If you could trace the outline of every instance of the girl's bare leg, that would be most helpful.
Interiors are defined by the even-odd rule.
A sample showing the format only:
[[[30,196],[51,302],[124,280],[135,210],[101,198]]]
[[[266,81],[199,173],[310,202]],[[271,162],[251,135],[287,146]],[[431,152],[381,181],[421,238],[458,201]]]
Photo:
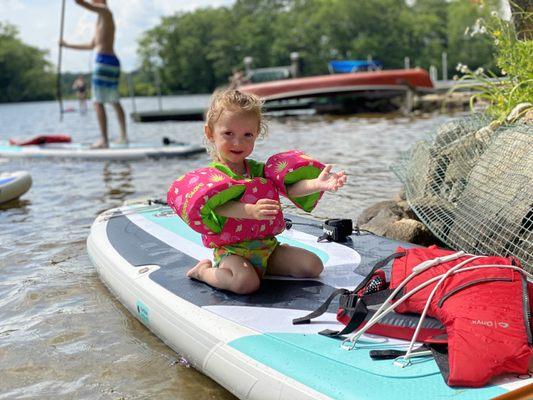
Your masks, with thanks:
[[[268,274],[275,275],[289,276],[297,278],[311,278],[318,277],[323,270],[324,267],[322,262],[316,254],[304,249],[284,244],[277,247],[269,258],[267,272]]]
[[[260,283],[260,279],[252,266],[245,258],[235,255],[230,255],[223,258],[218,268],[213,268],[210,260],[202,260],[194,267],[187,272],[188,277],[204,282],[216,288],[230,291],[239,294],[248,294],[254,292],[259,289]]]

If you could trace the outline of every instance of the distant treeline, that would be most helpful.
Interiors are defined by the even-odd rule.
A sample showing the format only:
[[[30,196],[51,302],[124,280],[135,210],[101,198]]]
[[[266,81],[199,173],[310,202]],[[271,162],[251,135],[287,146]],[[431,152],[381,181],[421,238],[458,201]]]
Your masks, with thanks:
[[[490,1],[458,0],[371,0],[237,0],[232,7],[206,8],[162,18],[159,25],[147,31],[139,42],[138,52],[141,62],[141,72],[148,81],[151,72],[157,67],[165,91],[209,92],[219,85],[226,83],[233,68],[243,68],[243,57],[253,56],[254,67],[289,65],[289,53],[298,51],[303,62],[303,75],[328,74],[327,62],[334,59],[366,59],[368,55],[383,62],[385,68],[404,68],[404,57],[410,57],[410,66],[419,66],[427,69],[430,65],[441,66],[441,53],[447,51],[449,71],[452,75],[458,62],[476,67],[493,68],[493,47],[489,38],[483,35],[465,35],[465,29],[474,25],[476,20],[494,10],[487,5]]]
[[[383,63],[385,68],[403,68],[405,57],[409,57],[411,65],[426,68],[433,64],[440,69],[442,52],[447,51],[450,74],[458,62],[474,67],[492,68],[494,64],[492,42],[484,35],[465,35],[465,28],[474,26],[476,20],[494,10],[486,4],[492,0],[482,2],[471,0],[265,0],[237,0],[232,7],[205,8],[162,18],[157,26],[145,32],[139,41],[138,53],[140,61],[139,69],[133,75],[132,80],[136,95],[152,95],[156,93],[155,84],[158,74],[163,93],[206,93],[227,82],[234,68],[243,68],[243,57],[253,56],[253,67],[288,65],[290,52],[298,52],[302,61],[302,73],[306,75],[327,74],[327,62],[334,59],[366,59],[369,55]],[[53,67],[46,59],[47,52],[25,44],[19,39],[17,29],[12,25],[0,23],[0,102],[52,99],[55,95],[55,80]],[[62,79],[63,93],[72,94],[71,85],[77,74],[66,74]],[[121,94],[128,95],[126,81],[122,78]]]

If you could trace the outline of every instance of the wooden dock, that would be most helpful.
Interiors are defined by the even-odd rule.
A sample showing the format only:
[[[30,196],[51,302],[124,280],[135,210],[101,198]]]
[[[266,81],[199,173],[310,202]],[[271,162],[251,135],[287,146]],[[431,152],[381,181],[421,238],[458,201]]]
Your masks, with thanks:
[[[130,115],[135,122],[150,122],[173,121],[204,121],[205,108],[191,108],[187,109],[173,109],[138,112],[132,112]],[[313,109],[313,99],[302,99],[300,100],[292,100],[272,102],[265,103],[264,107],[265,113],[280,113],[289,112],[293,110]]]

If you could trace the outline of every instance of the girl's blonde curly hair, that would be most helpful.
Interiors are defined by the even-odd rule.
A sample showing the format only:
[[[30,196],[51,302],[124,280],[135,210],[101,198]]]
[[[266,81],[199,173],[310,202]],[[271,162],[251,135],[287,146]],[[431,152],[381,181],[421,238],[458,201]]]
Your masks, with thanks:
[[[216,123],[224,111],[241,112],[250,113],[257,117],[258,125],[258,138],[264,138],[267,134],[267,127],[262,113],[262,109],[264,102],[261,98],[255,95],[243,93],[237,90],[229,89],[222,89],[214,92],[211,98],[210,104],[205,116],[206,124],[212,132]],[[214,158],[216,155],[216,151],[212,143],[211,143],[204,134],[204,144],[210,155]]]

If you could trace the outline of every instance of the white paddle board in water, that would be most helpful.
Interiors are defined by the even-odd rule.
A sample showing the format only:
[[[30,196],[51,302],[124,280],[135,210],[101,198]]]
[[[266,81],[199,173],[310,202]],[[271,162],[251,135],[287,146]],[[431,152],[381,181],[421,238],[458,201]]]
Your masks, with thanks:
[[[191,144],[181,143],[160,144],[152,143],[132,143],[124,145],[115,144],[111,144],[109,148],[103,149],[92,149],[90,144],[74,143],[51,143],[39,145],[19,146],[10,144],[6,142],[0,142],[0,157],[17,158],[56,158],[75,159],[98,160],[106,160],[129,161],[152,158],[182,157],[204,152],[206,151],[203,147]]]
[[[367,336],[364,345],[351,351],[340,348],[341,341],[317,334],[327,328],[338,330],[343,327],[336,319],[337,302],[333,302],[325,314],[307,325],[293,325],[292,320],[316,309],[337,287],[354,288],[377,261],[394,252],[398,245],[410,245],[371,235],[353,236],[344,244],[316,241],[322,232],[318,222],[293,216],[294,226],[277,237],[280,241],[315,252],[324,261],[325,269],[318,279],[295,279],[266,276],[258,292],[250,295],[238,295],[214,289],[203,283],[187,278],[186,273],[199,259],[210,258],[212,251],[202,246],[200,235],[189,228],[166,206],[144,204],[125,206],[102,213],[92,225],[88,241],[88,253],[102,280],[129,311],[157,336],[201,371],[241,399],[407,399],[490,399],[533,382],[530,377],[505,376],[482,389],[452,388],[446,385],[433,358],[422,358],[405,368],[396,367],[391,360],[374,361],[368,356],[371,349],[396,348],[405,350],[406,342],[383,337]]]

